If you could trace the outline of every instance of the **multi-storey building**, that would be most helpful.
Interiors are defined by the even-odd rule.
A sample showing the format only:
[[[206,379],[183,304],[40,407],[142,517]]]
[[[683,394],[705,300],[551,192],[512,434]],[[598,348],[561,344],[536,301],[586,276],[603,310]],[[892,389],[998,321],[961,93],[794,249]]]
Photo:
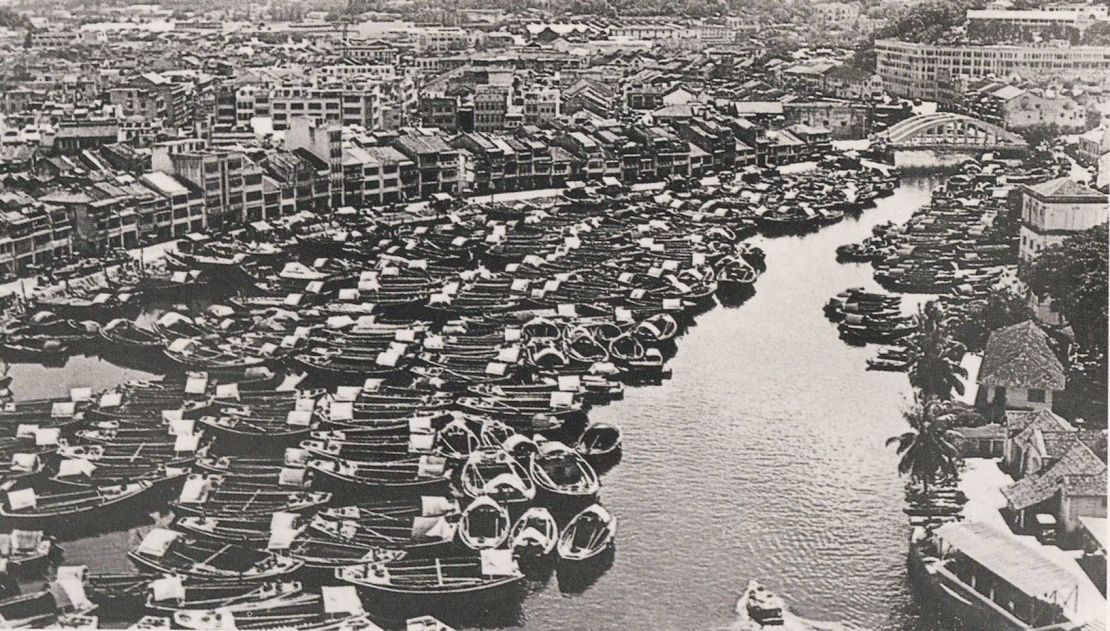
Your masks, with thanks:
[[[1069,236],[1108,222],[1110,218],[1110,206],[1105,195],[1075,182],[1069,178],[1063,177],[1039,184],[1025,187],[1022,192],[1022,221],[1019,240],[1019,256],[1022,261],[1028,261],[1036,257],[1046,248],[1059,243]]]
[[[398,136],[391,145],[415,164],[419,177],[419,185],[418,194],[424,198],[437,193],[456,193],[459,185],[459,160],[458,151],[446,143],[439,135],[407,133]]]
[[[477,86],[473,99],[473,130],[485,132],[500,132],[505,126],[505,121],[508,110],[508,101],[510,93],[510,88],[491,85]]]
[[[1100,21],[1107,21],[1107,5],[1089,4],[1084,6],[1050,10],[1009,10],[987,9],[967,11],[967,34],[973,41],[996,42],[1009,40],[1016,41],[1030,41],[1034,38],[1063,40],[1078,42],[1088,27]]]
[[[582,163],[581,175],[590,179],[599,179],[603,176],[605,167],[605,154],[597,140],[580,131],[570,131],[556,135],[552,140],[552,144],[563,149],[573,157]],[[555,152],[553,151],[553,159],[555,159]]]
[[[132,77],[121,85],[114,87],[110,90],[110,102],[119,107],[124,116],[141,116],[148,120],[160,122],[164,127],[175,128],[187,125],[193,121],[189,108],[189,87],[186,82],[173,80],[162,74],[149,72]]]
[[[523,90],[519,97],[523,108],[523,116],[524,124],[536,125],[549,124],[557,120],[561,114],[561,93],[559,87],[536,87]]]
[[[412,37],[414,48],[417,53],[442,53],[466,50],[471,42],[471,35],[466,29],[447,27],[427,27],[413,30]]]
[[[189,182],[203,191],[209,226],[219,226],[245,222],[249,219],[260,218],[263,213],[262,171],[241,151],[210,148],[205,141],[191,139],[154,144],[152,148],[152,168],[156,171],[163,171]]]
[[[422,95],[419,102],[420,121],[423,126],[440,128],[446,131],[454,131],[459,128],[459,112],[462,107],[462,100],[459,96],[437,95]]]
[[[347,39],[343,44],[341,48],[342,57],[365,63],[381,64],[395,66],[399,56],[399,50],[394,46],[384,41],[363,41]]]
[[[155,223],[155,231],[161,238],[180,238],[189,233],[203,230],[207,224],[204,192],[199,188],[166,172],[155,171],[141,175],[138,181],[157,195],[164,199],[169,209],[169,216],[165,219],[158,217]]]
[[[370,81],[359,83],[346,83],[316,86],[298,85],[284,85],[274,89],[271,99],[273,126],[275,130],[289,129],[290,119],[297,117],[308,117],[321,124],[331,124],[347,126],[354,125],[374,129],[382,128],[381,92],[378,83]]]
[[[821,101],[793,101],[784,103],[783,110],[787,123],[791,125],[802,124],[814,127],[822,127],[829,131],[834,139],[856,139],[865,137],[869,131],[868,122],[868,107],[861,103],[841,101],[825,100]]]
[[[71,224],[68,214],[63,208],[38,202],[21,193],[0,193],[0,269],[13,273],[23,273],[29,271],[29,266],[46,264],[56,259],[67,257],[72,253]]]
[[[877,72],[881,77],[885,90],[894,95],[911,98],[934,99],[942,98],[944,85],[961,76],[980,77],[992,74],[999,77],[1019,76],[1032,78],[1050,76],[1058,80],[1110,76],[1110,46],[990,45],[926,44],[886,39],[876,41]]]
[[[295,151],[302,150],[308,152],[327,166],[332,209],[348,204],[343,199],[344,154],[342,144],[342,128],[337,126],[322,126],[307,117],[299,117],[291,120],[285,139],[286,148]]]

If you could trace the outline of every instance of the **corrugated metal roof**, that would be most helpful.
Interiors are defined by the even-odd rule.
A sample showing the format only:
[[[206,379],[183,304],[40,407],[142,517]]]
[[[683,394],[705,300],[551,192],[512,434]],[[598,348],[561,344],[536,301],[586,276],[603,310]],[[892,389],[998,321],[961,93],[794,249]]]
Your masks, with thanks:
[[[984,522],[947,523],[936,530],[936,535],[943,541],[1025,594],[1046,599],[1050,602],[1062,601],[1079,586],[1076,578],[1031,547],[1024,545],[1012,534],[1003,532]]]

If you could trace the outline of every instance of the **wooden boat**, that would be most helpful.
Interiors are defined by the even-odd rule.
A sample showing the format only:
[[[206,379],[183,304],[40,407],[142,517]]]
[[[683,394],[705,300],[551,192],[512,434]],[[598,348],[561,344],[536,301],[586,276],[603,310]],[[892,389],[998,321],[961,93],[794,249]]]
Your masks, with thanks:
[[[87,594],[90,600],[99,606],[106,606],[110,605],[114,607],[131,608],[141,605],[146,596],[150,582],[157,578],[157,574],[145,573],[108,573],[90,572],[85,568],[81,568],[81,576]]]
[[[507,452],[499,447],[486,447],[475,451],[469,456],[460,473],[459,483],[464,494],[472,498],[488,496],[502,504],[525,502],[529,502],[535,498],[536,490],[532,480],[523,466]]]
[[[220,608],[236,612],[248,612],[263,603],[279,603],[285,605],[297,605],[318,602],[319,596],[305,594],[302,583],[297,581],[253,582],[225,581],[194,583],[186,583],[180,576],[167,576],[151,581],[145,606],[148,610],[165,615],[171,615],[178,610],[199,610]]]
[[[174,624],[185,629],[278,629],[311,631],[382,631],[366,614],[354,586],[322,586],[320,595],[302,594],[290,602],[275,599],[259,602],[247,609],[218,608],[175,611]]]
[[[600,487],[600,483],[596,473],[580,453],[557,441],[544,441],[538,445],[538,453],[531,460],[529,472],[537,488],[545,492],[564,499],[585,500],[595,497]]]
[[[154,486],[149,480],[122,485],[98,487],[58,493],[37,493],[34,488],[26,488],[7,492],[0,502],[0,516],[12,524],[45,523],[63,519],[70,520],[103,513],[108,510],[120,508],[127,503],[138,499],[146,491]]]
[[[531,507],[523,513],[513,526],[509,534],[508,540],[513,551],[519,555],[526,557],[545,557],[553,552],[559,537],[558,525],[548,509],[543,507]]]
[[[583,562],[594,558],[604,552],[612,545],[616,531],[616,520],[605,508],[597,503],[589,506],[575,516],[567,525],[560,536],[557,547],[560,559],[569,562]]]
[[[446,546],[454,541],[457,523],[460,513],[457,500],[436,496],[425,496],[417,498],[400,498],[353,506],[326,508],[313,517],[308,527],[324,536],[338,539],[365,548],[381,548],[407,551],[424,555]]]
[[[146,615],[127,627],[127,631],[169,631],[172,627],[172,622],[169,617],[159,616]]]
[[[497,548],[506,541],[512,524],[506,509],[488,496],[481,496],[474,499],[463,512],[457,529],[458,539],[462,544],[471,549],[478,550]]]
[[[449,479],[450,473],[446,466],[447,462],[445,458],[427,455],[414,458],[408,458],[379,462],[364,462],[333,458],[316,458],[308,461],[307,466],[314,479],[331,485],[338,491],[359,492],[368,487],[399,490],[408,489],[427,489],[445,486]]]
[[[455,630],[440,621],[435,617],[425,615],[407,619],[406,624],[405,631],[453,631]]]
[[[271,580],[290,574],[303,566],[303,562],[266,552],[219,542],[190,538],[177,531],[156,527],[147,534],[137,548],[128,553],[128,557],[139,567],[156,572],[176,574],[203,580],[230,580],[253,581]]]
[[[14,596],[0,600],[0,623],[6,628],[20,629],[41,628],[96,628],[96,619],[87,615],[97,608],[85,595],[83,587],[79,581],[70,579],[55,581],[40,591],[28,594]]]
[[[737,601],[735,610],[737,618],[731,628],[737,631],[758,631],[771,629],[785,631],[817,631],[843,628],[843,625],[823,622],[812,622],[799,617],[790,612],[782,599],[767,589],[757,581],[751,580]]]
[[[108,347],[129,352],[138,352],[153,355],[160,353],[165,343],[165,339],[157,333],[140,327],[130,320],[120,319],[113,319],[99,329],[99,334]]]
[[[16,529],[7,534],[0,534],[0,565],[5,565],[9,573],[23,575],[42,570],[59,549],[55,544],[53,538],[45,535],[42,531],[32,531]]]
[[[193,515],[185,515],[175,521],[174,526],[192,536],[198,536],[233,544],[254,547],[264,547],[270,539],[271,533],[270,523],[261,518],[243,520],[232,518],[217,518]]]
[[[218,474],[191,474],[184,483],[180,496],[170,504],[180,512],[210,517],[233,518],[238,520],[259,519],[269,520],[270,515],[276,512],[301,512],[323,505],[331,500],[332,495],[326,492],[294,490],[279,487],[276,483],[270,487],[237,484]]]
[[[739,599],[736,606],[736,612],[741,619],[762,626],[782,626],[784,622],[784,614],[785,604],[778,596],[767,590],[755,580],[751,580],[744,592]]]
[[[588,461],[599,461],[613,456],[621,452],[622,432],[618,425],[601,422],[593,422],[587,426],[573,448]]]
[[[387,563],[365,564],[337,569],[335,575],[337,579],[371,593],[421,597],[434,597],[438,599],[448,596],[474,597],[480,595],[494,597],[503,595],[508,589],[520,584],[524,577],[509,550],[484,550],[461,555],[398,559]]]
[[[8,361],[17,361],[40,362],[45,363],[63,361],[73,350],[73,340],[54,336],[36,335],[9,335],[0,340],[0,352]]]

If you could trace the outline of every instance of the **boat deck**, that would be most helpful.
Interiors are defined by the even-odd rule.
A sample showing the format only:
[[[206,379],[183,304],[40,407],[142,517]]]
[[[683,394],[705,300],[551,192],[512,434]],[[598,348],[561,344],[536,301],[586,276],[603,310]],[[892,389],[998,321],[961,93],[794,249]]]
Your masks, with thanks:
[[[959,488],[969,497],[963,513],[967,521],[986,522],[1003,532],[1012,532],[1000,511],[1007,503],[1000,489],[1013,483],[1013,479],[1001,470],[997,459],[968,458],[966,462],[966,468],[961,477]],[[1089,621],[1088,628],[1094,629],[1105,628],[1107,616],[1107,601],[1077,562],[1082,555],[1082,550],[1064,550],[1056,546],[1043,545],[1033,536],[1012,535],[1017,542],[1034,550],[1075,577],[1079,587],[1078,604],[1079,616]]]

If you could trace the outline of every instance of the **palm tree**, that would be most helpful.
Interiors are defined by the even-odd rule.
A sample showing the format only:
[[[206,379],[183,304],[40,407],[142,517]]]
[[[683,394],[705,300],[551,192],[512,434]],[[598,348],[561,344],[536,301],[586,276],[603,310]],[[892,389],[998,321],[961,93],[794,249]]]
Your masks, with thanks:
[[[952,338],[948,326],[949,322],[937,301],[930,301],[920,308],[915,318],[917,329],[906,341],[909,358],[908,375],[911,385],[920,390],[926,399],[934,397],[946,400],[951,399],[953,390],[959,394],[964,394],[964,385],[960,378],[967,376],[967,371],[960,365],[965,351],[964,346]]]
[[[923,493],[928,493],[929,486],[939,478],[943,479],[957,475],[961,458],[955,442],[961,435],[950,427],[957,417],[958,411],[951,402],[935,398],[920,397],[916,404],[904,413],[905,419],[909,422],[911,429],[886,441],[886,446],[897,445],[897,452],[901,457],[898,466],[900,475],[909,475],[912,481],[921,484]]]

